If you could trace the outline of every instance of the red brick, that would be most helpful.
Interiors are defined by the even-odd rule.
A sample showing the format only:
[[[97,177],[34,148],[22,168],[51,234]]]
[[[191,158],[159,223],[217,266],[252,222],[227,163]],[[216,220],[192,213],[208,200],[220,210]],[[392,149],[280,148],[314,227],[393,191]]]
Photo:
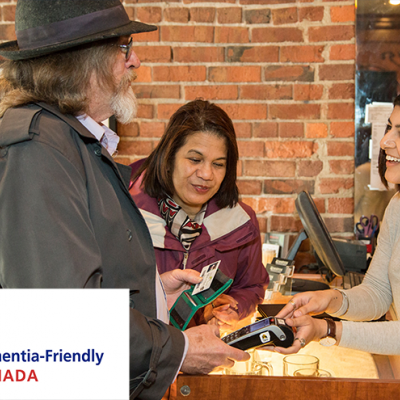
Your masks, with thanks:
[[[340,84],[335,84],[330,88],[329,89],[329,98],[332,99],[354,99],[355,97],[355,85],[352,83],[338,83]]]
[[[221,47],[173,47],[173,58],[175,62],[182,62],[189,63],[196,62],[194,63],[209,62],[224,62],[224,49]]]
[[[329,161],[330,171],[331,173],[339,175],[349,175],[354,173],[354,160],[331,160]]]
[[[124,3],[130,4],[133,3],[150,3],[159,2],[159,0],[124,0]],[[180,2],[180,0],[168,0],[169,3],[176,2]]]
[[[264,120],[267,116],[267,106],[263,104],[239,104],[235,103],[233,104],[219,104],[220,107],[225,110],[229,116],[233,119],[237,120],[260,119]]]
[[[281,53],[280,62],[298,62],[302,63],[311,62],[323,62],[324,60],[322,54],[324,50],[324,46],[303,45],[305,46],[285,46],[281,47]]]
[[[274,141],[266,141],[265,144],[266,157],[271,158],[304,158],[311,157],[313,153],[313,142],[299,141],[282,141],[278,142]]]
[[[270,104],[269,107],[269,114],[270,118],[275,119],[319,119],[321,114],[320,105],[316,104]]]
[[[153,118],[154,114],[154,106],[150,104],[138,104],[138,107],[137,118],[142,118],[149,119]]]
[[[276,177],[294,177],[295,175],[296,165],[295,161],[271,161],[251,160],[247,160],[243,162],[243,168],[244,176]]]
[[[330,133],[332,137],[338,137],[343,138],[350,137],[354,137],[355,130],[354,121],[349,121],[351,122],[331,122],[330,127]]]
[[[215,43],[249,43],[249,32],[248,28],[242,27],[233,27],[221,26],[220,28],[218,25],[215,29]]]
[[[343,6],[332,6],[330,9],[331,22],[354,22],[355,20],[355,9],[354,5],[348,5]]]
[[[275,122],[255,122],[253,128],[253,136],[255,137],[264,138],[277,137],[278,135],[278,124]]]
[[[189,10],[188,8],[178,7],[172,7],[170,8],[166,8],[164,11],[164,20],[168,22],[172,22],[187,23],[189,20]]]
[[[320,80],[353,80],[355,75],[355,64],[334,64],[332,65],[321,65],[319,68],[319,76]]]
[[[198,81],[204,81],[206,78],[206,67],[202,66],[161,66],[153,68],[153,80],[156,81],[179,82],[185,81],[189,82]]]
[[[332,194],[342,192],[343,190],[347,190],[353,188],[354,184],[354,179],[352,178],[324,178],[320,180],[319,188],[322,195],[323,194]]]
[[[176,85],[137,85],[133,88],[137,98],[169,98],[180,99],[180,86]]]
[[[354,143],[350,142],[331,141],[327,141],[327,155],[330,156],[354,156]]]
[[[285,4],[294,3],[297,1],[295,0],[239,0],[240,4],[247,5],[258,4],[265,5],[269,5],[276,4],[281,5]]]
[[[324,138],[328,136],[328,128],[326,123],[307,123],[306,126],[306,138]]]
[[[226,67],[209,67],[209,81],[214,82],[261,82],[261,67],[257,66],[228,66]]]
[[[354,117],[354,103],[333,103],[328,105],[328,118],[331,119],[353,119]]]
[[[208,85],[204,86],[203,85],[199,86],[185,86],[185,100],[193,100],[199,97],[209,100],[238,100],[238,87],[235,85]]]
[[[142,32],[134,35],[133,37],[133,41],[136,42],[158,42],[160,39],[160,27],[158,30],[150,32]]]
[[[238,138],[250,138],[251,136],[252,125],[251,123],[243,122],[235,122],[234,125],[234,127],[237,139]]]
[[[190,11],[190,21],[206,23],[209,23],[214,22],[216,13],[216,8],[202,7],[200,8],[191,8]]]
[[[117,122],[117,131],[119,136],[122,137],[135,137],[139,136],[139,126],[137,122],[135,122],[128,124],[121,124]]]
[[[323,85],[309,84],[297,84],[295,85],[294,86],[294,100],[300,101],[318,100],[322,98],[324,89]]]
[[[323,162],[319,160],[311,161],[313,160],[303,160],[299,162],[298,169],[298,176],[303,177],[314,177],[318,175],[322,171],[323,167]]]
[[[158,119],[168,119],[169,121],[170,117],[184,104],[158,104],[157,109],[157,115]]]
[[[301,180],[297,179],[285,180],[277,180],[271,179],[273,180],[264,180],[264,194],[292,194],[299,193],[304,190],[308,191],[310,194],[314,194],[314,181],[310,180]]]
[[[247,46],[227,46],[227,61],[230,62],[279,62],[279,46],[255,46],[251,47]]]
[[[147,23],[157,23],[161,21],[161,8],[159,7],[138,7],[136,10],[136,16],[139,21]]]
[[[348,218],[326,218],[325,221],[326,226],[329,232],[333,233],[338,232],[338,233],[345,232],[351,232],[354,228],[354,220],[353,216]]]
[[[306,20],[309,21],[322,21],[324,13],[324,7],[303,7],[299,9],[299,20],[302,21]]]
[[[151,74],[151,67],[145,66],[141,66],[136,72],[137,76],[137,80],[134,82],[141,83],[150,82],[152,81]]]
[[[14,22],[15,20],[15,16],[16,6],[14,5],[4,5],[2,8],[2,10],[3,20],[9,22]]]
[[[280,99],[292,99],[292,86],[290,85],[239,85],[240,91],[240,98],[243,99],[271,100]]]
[[[124,9],[126,9],[128,17],[132,20],[135,20],[136,18],[136,13],[135,15],[136,8],[131,7],[127,7]]]
[[[291,8],[273,9],[272,12],[272,18],[274,25],[287,24],[294,23],[298,21],[298,9],[295,7],[289,7]]]
[[[237,183],[238,188],[241,195],[260,195],[262,192],[262,183],[261,181],[253,180],[238,180]]]
[[[307,82],[314,81],[314,70],[311,66],[291,65],[273,65],[265,67],[265,77],[264,75],[266,81],[282,81],[280,80],[289,81],[303,81]]]
[[[143,137],[161,137],[163,134],[165,130],[165,125],[167,125],[163,122],[157,122],[151,121],[153,122],[141,122],[140,127],[140,136]]]
[[[215,0],[183,0],[184,5],[185,4],[196,3],[215,3]],[[235,0],[218,0],[219,3],[234,3],[237,1]]]
[[[244,15],[244,19],[247,24],[266,24],[270,23],[271,17],[271,10],[266,8],[267,9],[263,9],[259,8],[261,9],[245,10]]]
[[[139,141],[137,140],[133,141],[129,141],[121,140],[121,141],[118,146],[118,152],[120,156],[123,155],[140,155],[145,156],[150,154],[153,149],[153,143],[150,141]]]
[[[237,177],[239,177],[243,176],[243,162],[240,158],[237,163]]]
[[[240,158],[247,157],[263,157],[264,155],[264,148],[263,143],[264,142],[260,141],[239,140],[238,143],[239,152],[239,156]]]
[[[134,50],[141,62],[171,62],[171,46],[134,46]]]
[[[267,232],[267,218],[256,217],[259,225],[259,229],[261,233],[261,242],[264,243],[265,238],[263,233]]]
[[[124,156],[120,157],[118,156],[113,158],[115,162],[116,162],[120,164],[126,165],[128,166],[140,158],[135,159],[135,157],[130,157]]]
[[[302,229],[302,224],[300,220],[301,219],[295,219],[294,217],[276,216],[272,215],[271,217],[270,226],[271,231],[284,232],[297,232]],[[297,261],[296,264],[297,266]]]
[[[354,60],[355,58],[356,51],[355,46],[354,44],[341,44],[339,45],[332,45],[330,49],[330,60]]]
[[[0,40],[16,40],[15,30],[14,28],[14,24],[2,24],[4,25],[0,25]]]
[[[304,128],[303,123],[299,123],[281,122],[283,123],[279,123],[279,137],[285,138],[294,137],[304,137]]]
[[[240,7],[231,7],[227,8],[218,8],[217,11],[217,17],[218,23],[225,24],[241,23],[242,21],[242,8]]]
[[[354,25],[335,25],[337,26],[332,26],[310,27],[309,30],[309,41],[312,42],[341,41],[352,40],[355,36]]]
[[[303,42],[303,32],[298,28],[288,28],[284,27],[280,28],[270,27],[265,28],[254,28],[252,31],[252,42]]]
[[[244,198],[243,202],[249,205],[258,214],[266,212],[271,212],[275,214],[286,214],[293,213],[295,209],[294,203],[294,199],[288,198]]]
[[[177,42],[191,42],[212,43],[214,36],[214,26],[160,26],[161,34],[161,40],[166,42],[170,41]]]
[[[324,214],[326,210],[325,209],[325,200],[320,198],[313,197],[314,202],[316,206],[316,207],[320,214]]]

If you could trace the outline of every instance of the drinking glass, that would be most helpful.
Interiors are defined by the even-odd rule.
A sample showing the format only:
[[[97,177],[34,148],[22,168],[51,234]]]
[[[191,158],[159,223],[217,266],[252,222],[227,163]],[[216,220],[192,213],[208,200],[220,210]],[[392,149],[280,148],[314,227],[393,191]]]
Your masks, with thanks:
[[[307,368],[303,369],[299,369],[294,372],[294,376],[299,377],[324,377],[324,378],[332,376],[330,372],[320,369]]]
[[[316,357],[311,355],[298,354],[290,355],[283,358],[283,376],[294,376],[295,371],[302,369],[311,369],[315,371],[319,370],[319,359]]]

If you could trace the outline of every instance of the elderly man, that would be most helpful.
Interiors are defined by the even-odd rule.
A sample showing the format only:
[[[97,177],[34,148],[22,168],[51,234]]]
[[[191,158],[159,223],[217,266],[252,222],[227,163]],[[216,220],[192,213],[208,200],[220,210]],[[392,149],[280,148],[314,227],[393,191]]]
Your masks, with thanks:
[[[120,123],[129,123],[136,115],[136,101],[131,85],[140,62],[132,48],[131,34],[153,31],[156,27],[130,20],[119,0],[18,0],[16,15],[16,41],[0,44],[0,55],[8,59],[2,66],[0,119],[0,285],[4,288],[130,288],[130,368],[132,398],[156,399],[161,397],[179,370],[189,373],[207,373],[217,366],[231,366],[234,360],[248,359],[247,354],[224,344],[218,337],[218,328],[205,325],[187,330],[185,335],[167,324],[167,308],[188,284],[200,281],[198,275],[176,270],[161,277],[165,287],[166,297],[156,270],[154,251],[147,227],[128,191],[130,168],[115,163],[112,157],[119,140],[118,136],[100,123],[114,114]]]

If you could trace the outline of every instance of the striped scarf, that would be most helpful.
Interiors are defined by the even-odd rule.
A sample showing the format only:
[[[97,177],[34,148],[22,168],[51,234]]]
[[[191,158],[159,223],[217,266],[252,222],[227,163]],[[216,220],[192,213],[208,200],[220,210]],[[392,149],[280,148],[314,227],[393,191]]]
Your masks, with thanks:
[[[194,241],[202,232],[202,225],[207,205],[205,204],[196,216],[194,220],[191,220],[184,210],[172,199],[168,196],[163,199],[158,199],[158,203],[160,212],[172,234],[180,241],[186,251],[189,251],[191,245]]]

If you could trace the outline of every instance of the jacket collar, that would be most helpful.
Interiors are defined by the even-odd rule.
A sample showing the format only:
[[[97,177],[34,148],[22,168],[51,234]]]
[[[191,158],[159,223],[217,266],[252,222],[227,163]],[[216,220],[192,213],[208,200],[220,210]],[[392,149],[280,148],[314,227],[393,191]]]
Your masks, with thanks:
[[[73,116],[69,114],[64,114],[59,111],[59,109],[46,103],[42,102],[36,103],[42,108],[51,113],[55,115],[59,118],[65,122],[70,126],[86,141],[88,140],[94,143],[98,142],[97,138],[80,122]],[[127,188],[129,187],[131,172],[131,167],[123,165],[115,162],[109,153],[104,147],[99,144],[101,148],[102,155],[107,159],[118,172],[121,179]]]

